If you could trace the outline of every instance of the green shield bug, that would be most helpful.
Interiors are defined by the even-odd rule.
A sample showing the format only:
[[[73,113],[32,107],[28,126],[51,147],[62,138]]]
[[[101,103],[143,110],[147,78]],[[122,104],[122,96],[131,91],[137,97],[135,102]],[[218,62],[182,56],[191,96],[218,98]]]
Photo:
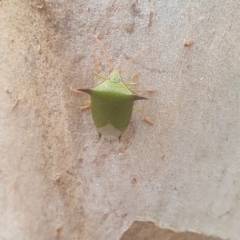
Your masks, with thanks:
[[[152,92],[156,90],[142,90],[134,91],[127,87],[129,85],[135,85],[135,82],[123,83],[122,79],[120,74],[125,67],[142,52],[146,50],[148,47],[144,48],[134,55],[131,59],[126,62],[120,70],[113,69],[111,61],[106,52],[103,45],[96,35],[94,36],[108,62],[110,70],[110,74],[109,77],[105,77],[99,74],[95,71],[94,73],[97,76],[103,80],[103,82],[96,86],[88,89],[70,89],[76,92],[84,92],[90,95],[91,99],[84,102],[84,106],[82,109],[90,108],[91,106],[92,117],[99,134],[99,138],[103,135],[110,139],[116,138],[120,139],[124,131],[127,127],[130,121],[133,109],[139,112],[147,123],[152,124],[152,122],[146,117],[142,111],[134,106],[134,101],[138,100],[147,99],[147,98],[139,95],[136,93],[144,91],[147,92]],[[95,69],[96,70],[99,63],[98,59],[94,55],[95,59]]]

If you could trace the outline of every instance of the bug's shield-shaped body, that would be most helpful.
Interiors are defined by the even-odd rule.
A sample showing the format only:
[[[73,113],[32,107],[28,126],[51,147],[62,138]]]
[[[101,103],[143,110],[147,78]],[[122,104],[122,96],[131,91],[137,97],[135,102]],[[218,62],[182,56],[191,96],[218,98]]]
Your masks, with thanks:
[[[146,99],[146,98],[133,93],[121,80],[120,75],[118,70],[113,70],[107,80],[96,86],[90,89],[81,89],[81,91],[88,93],[91,97],[91,106],[92,116],[96,127],[97,127],[99,134],[111,139],[116,137],[120,138],[122,134],[127,127],[129,123],[131,116],[135,100]]]

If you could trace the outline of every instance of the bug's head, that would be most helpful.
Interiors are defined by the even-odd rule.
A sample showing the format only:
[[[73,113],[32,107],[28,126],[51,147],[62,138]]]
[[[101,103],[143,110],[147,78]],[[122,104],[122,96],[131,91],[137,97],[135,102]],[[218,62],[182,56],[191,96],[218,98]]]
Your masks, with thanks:
[[[108,78],[110,81],[116,83],[121,81],[121,78],[119,70],[115,70],[117,69],[113,70]]]

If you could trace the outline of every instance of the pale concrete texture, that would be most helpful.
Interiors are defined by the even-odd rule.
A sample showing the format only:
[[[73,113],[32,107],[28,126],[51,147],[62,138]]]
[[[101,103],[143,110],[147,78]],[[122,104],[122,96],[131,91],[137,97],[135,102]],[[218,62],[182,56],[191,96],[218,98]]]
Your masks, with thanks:
[[[152,222],[161,230],[170,229],[174,232],[194,232],[204,240],[217,238],[239,240],[240,232],[240,45],[240,7],[238,1],[231,0],[209,1],[202,0],[196,1],[177,0],[165,1],[113,1],[21,0],[1,0],[0,5],[0,79],[1,83],[0,106],[0,239],[9,240],[56,239],[119,240],[134,221]],[[94,66],[93,53],[99,58],[101,74],[108,75],[107,63],[92,35],[99,36],[116,67],[122,66],[130,56],[146,45],[151,48],[133,62],[122,74],[126,82],[134,72],[139,71],[138,83],[140,89],[155,88],[158,92],[147,95],[149,100],[136,103],[155,122],[153,127],[143,122],[138,114],[134,112],[128,129],[123,135],[121,142],[99,139],[89,111],[81,111],[80,107],[87,96],[70,91],[70,87],[77,88],[93,86],[100,82],[93,74]]]

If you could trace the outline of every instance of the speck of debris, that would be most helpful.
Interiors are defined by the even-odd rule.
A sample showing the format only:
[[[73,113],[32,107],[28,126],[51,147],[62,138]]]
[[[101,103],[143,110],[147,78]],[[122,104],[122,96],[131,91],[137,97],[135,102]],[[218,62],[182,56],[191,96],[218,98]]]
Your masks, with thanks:
[[[189,47],[193,45],[194,41],[193,39],[189,39],[184,43],[184,47]]]

